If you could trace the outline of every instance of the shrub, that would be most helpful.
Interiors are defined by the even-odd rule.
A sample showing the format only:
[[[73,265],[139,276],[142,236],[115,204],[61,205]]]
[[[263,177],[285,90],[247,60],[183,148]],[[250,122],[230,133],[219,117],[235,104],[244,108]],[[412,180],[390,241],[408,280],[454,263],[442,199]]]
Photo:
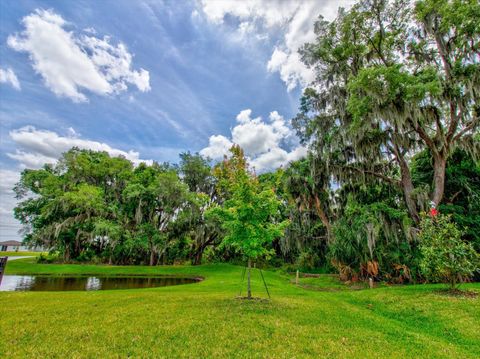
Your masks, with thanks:
[[[371,278],[378,281],[385,279],[392,282],[401,282],[409,281],[414,277],[409,268],[415,268],[415,251],[411,237],[411,223],[405,210],[393,208],[390,204],[382,202],[375,202],[368,204],[361,204],[350,195],[342,217],[337,220],[332,227],[333,238],[328,244],[327,256],[330,262],[338,271],[342,280],[367,280]],[[409,269],[408,276],[400,267]]]
[[[61,255],[57,252],[51,252],[47,254],[45,253],[41,253],[37,258],[37,262],[40,263],[47,264],[60,262],[61,260]]]
[[[419,234],[421,258],[420,265],[421,270],[426,279],[430,281],[448,283],[453,290],[459,284],[472,277],[476,271],[479,271],[480,257],[471,244],[462,240],[462,232],[448,215],[442,215],[440,214],[434,217],[423,215],[421,221]]]
[[[298,268],[303,271],[310,271],[317,267],[320,261],[320,260],[317,254],[316,254],[311,251],[305,251],[301,253],[300,254],[296,263]]]

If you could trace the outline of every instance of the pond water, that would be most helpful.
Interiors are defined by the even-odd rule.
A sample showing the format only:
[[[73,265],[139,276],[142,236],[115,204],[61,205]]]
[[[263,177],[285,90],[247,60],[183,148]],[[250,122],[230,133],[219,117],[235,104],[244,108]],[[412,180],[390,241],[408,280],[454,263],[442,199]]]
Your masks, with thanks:
[[[0,284],[0,291],[84,291],[107,290],[124,289],[147,288],[168,286],[194,283],[201,280],[197,278],[171,277],[115,276],[69,276],[25,275],[4,275]]]

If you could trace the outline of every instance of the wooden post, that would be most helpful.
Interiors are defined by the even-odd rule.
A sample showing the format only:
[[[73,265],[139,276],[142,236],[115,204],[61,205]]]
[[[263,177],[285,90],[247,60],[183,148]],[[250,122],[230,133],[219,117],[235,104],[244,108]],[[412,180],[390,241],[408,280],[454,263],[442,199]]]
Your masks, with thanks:
[[[247,298],[250,299],[252,298],[251,289],[251,261],[252,260],[248,259],[248,265],[247,282]]]
[[[299,270],[297,270],[296,273],[296,281],[295,282],[298,287],[299,283]]]
[[[7,263],[8,257],[0,257],[0,285],[1,283],[5,269]]]

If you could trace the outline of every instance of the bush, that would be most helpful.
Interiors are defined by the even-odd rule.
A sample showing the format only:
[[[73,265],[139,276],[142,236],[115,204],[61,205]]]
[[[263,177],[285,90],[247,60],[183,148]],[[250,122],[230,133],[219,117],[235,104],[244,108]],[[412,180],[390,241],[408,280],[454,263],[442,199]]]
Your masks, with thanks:
[[[415,254],[415,249],[410,239],[411,223],[405,210],[394,208],[390,204],[382,202],[373,202],[369,204],[360,203],[350,196],[343,214],[332,226],[333,237],[328,244],[327,258],[331,264],[338,272],[342,280],[349,280],[353,281],[373,279],[377,281],[384,280],[396,283],[410,282],[415,276]]]
[[[434,217],[423,215],[420,227],[421,230],[419,234],[421,258],[420,265],[421,270],[426,279],[430,281],[448,283],[451,289],[456,288],[458,284],[470,279],[479,268],[480,262],[480,257],[471,244],[462,240],[462,232],[451,219],[450,216],[440,214]]]
[[[37,258],[37,263],[41,263],[46,264],[61,262],[61,257],[59,253],[57,252],[52,252],[47,254],[45,253],[41,253]]]
[[[319,264],[320,260],[317,254],[312,252],[313,251],[305,251],[301,253],[297,259],[296,263],[299,270],[304,271],[310,271],[316,268]]]

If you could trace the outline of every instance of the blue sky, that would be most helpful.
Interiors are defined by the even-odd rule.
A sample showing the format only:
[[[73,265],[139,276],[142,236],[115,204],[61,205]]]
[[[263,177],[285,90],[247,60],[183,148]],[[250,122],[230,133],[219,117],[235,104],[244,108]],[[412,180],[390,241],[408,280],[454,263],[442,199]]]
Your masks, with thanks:
[[[179,153],[185,151],[199,152],[218,159],[234,141],[244,146],[253,165],[260,171],[268,170],[300,157],[306,152],[298,143],[288,121],[296,112],[302,88],[312,79],[312,73],[301,64],[296,51],[304,42],[313,40],[313,23],[320,14],[332,19],[339,4],[346,5],[350,1],[269,1],[259,0],[231,1],[211,0],[187,1],[132,1],[126,0],[78,1],[1,1],[0,6],[0,201],[0,240],[11,237],[19,225],[11,217],[11,210],[14,205],[11,189],[22,169],[54,161],[69,145],[106,150],[114,155],[123,154],[134,161],[149,160],[177,162]]]

